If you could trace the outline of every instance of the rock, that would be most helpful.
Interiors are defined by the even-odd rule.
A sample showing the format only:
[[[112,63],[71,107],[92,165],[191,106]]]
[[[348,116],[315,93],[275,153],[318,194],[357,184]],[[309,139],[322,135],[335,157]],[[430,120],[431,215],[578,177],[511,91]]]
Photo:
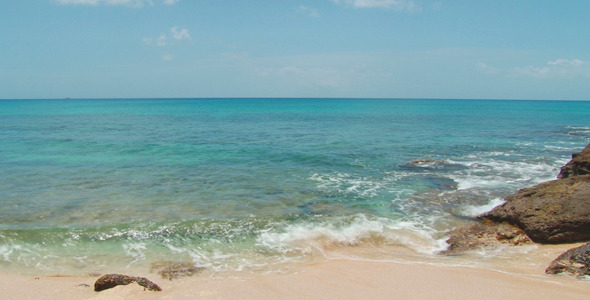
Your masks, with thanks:
[[[579,276],[590,275],[589,264],[590,266],[590,242],[579,247],[571,249],[562,254],[551,262],[550,266],[544,271],[548,274],[570,273],[574,275]]]
[[[118,285],[127,285],[133,282],[137,282],[139,285],[144,287],[152,291],[161,291],[162,289],[156,284],[146,278],[142,277],[134,277],[126,275],[118,274],[106,274],[98,279],[95,283],[94,287],[95,291],[100,291],[112,288]]]
[[[560,172],[558,176],[559,179],[562,179],[574,176],[585,175],[590,174],[590,144],[584,148],[582,152],[572,154],[572,159],[563,167],[562,167]]]
[[[425,159],[420,159],[414,160],[398,166],[400,169],[417,171],[424,170],[428,171],[429,170],[436,170],[453,171],[458,170],[467,169],[467,167],[463,165],[449,162],[444,160],[438,160],[427,158],[423,158]]]
[[[482,222],[478,222],[474,224],[456,229],[450,232],[450,237],[447,241],[449,247],[441,254],[458,254],[466,251],[484,248],[495,247],[506,244],[511,245],[521,245],[528,244],[532,242],[528,236],[519,228],[506,223],[496,223],[485,220]]]
[[[543,243],[570,243],[590,240],[590,175],[579,175],[562,179],[549,181],[530,188],[525,188],[506,198],[506,203],[493,209],[492,211],[479,216],[480,219],[487,219],[497,222],[506,222],[521,227],[534,242]]]
[[[162,278],[171,280],[181,277],[191,276],[204,270],[204,267],[196,267],[193,263],[179,262],[166,262],[157,262],[152,264],[151,268],[151,272],[157,271],[157,272]]]

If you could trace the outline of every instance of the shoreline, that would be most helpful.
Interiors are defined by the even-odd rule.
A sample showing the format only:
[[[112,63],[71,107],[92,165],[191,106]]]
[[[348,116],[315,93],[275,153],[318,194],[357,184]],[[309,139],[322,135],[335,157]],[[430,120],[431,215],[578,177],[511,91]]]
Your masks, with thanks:
[[[392,260],[354,256],[360,252],[370,251],[370,249],[350,249],[341,256],[307,264],[290,265],[287,271],[262,273],[237,272],[220,274],[206,272],[173,280],[164,279],[153,273],[133,274],[134,270],[128,270],[128,275],[147,277],[162,287],[162,292],[144,291],[142,287],[134,283],[127,286],[120,286],[100,292],[94,292],[93,287],[98,275],[78,276],[59,275],[39,276],[17,275],[0,270],[0,290],[6,299],[201,299],[384,299],[388,298],[407,299],[461,299],[465,298],[484,299],[554,299],[558,297],[570,299],[586,299],[590,291],[590,281],[567,276],[543,274],[544,269],[556,254],[573,245],[536,245],[537,247],[525,255],[516,253],[503,255],[493,259],[491,264],[468,266],[470,259],[435,255],[431,260]],[[466,265],[452,264],[454,260],[462,262]]]

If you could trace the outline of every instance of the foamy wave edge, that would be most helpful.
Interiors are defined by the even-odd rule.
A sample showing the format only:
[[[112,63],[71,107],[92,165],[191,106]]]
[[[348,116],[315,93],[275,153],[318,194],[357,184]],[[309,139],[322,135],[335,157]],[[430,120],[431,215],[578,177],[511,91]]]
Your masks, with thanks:
[[[261,233],[257,239],[257,244],[270,250],[282,253],[292,253],[309,254],[318,252],[322,253],[326,250],[341,247],[364,245],[397,245],[406,247],[423,254],[434,254],[444,249],[448,246],[444,240],[435,238],[437,231],[417,222],[369,216],[362,214],[358,214],[351,217],[340,217],[336,220],[316,222],[300,222],[288,225],[282,231],[272,231]]]

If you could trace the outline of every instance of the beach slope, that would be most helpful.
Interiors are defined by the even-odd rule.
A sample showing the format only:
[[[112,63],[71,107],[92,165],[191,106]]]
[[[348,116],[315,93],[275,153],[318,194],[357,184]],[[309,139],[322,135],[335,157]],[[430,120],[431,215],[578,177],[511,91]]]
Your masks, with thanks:
[[[171,281],[158,278],[153,274],[149,274],[164,290],[160,292],[146,291],[136,283],[126,286],[118,286],[112,289],[100,292],[93,292],[94,277],[37,277],[0,274],[0,290],[4,299],[558,299],[587,299],[590,289],[590,282],[561,276],[538,275],[524,276],[498,271],[475,268],[444,266],[427,264],[341,260],[331,260],[302,267],[286,274],[260,274],[237,277],[212,278],[208,277],[192,277]]]

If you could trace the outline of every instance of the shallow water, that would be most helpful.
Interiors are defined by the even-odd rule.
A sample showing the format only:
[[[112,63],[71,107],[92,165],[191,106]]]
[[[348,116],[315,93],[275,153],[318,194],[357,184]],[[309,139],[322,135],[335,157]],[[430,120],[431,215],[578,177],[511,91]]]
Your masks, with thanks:
[[[325,249],[363,245],[372,247],[401,246],[426,257],[444,248],[445,231],[501,203],[503,197],[518,189],[554,178],[573,153],[581,150],[590,140],[590,102],[540,101],[397,100],[341,99],[107,99],[99,100],[0,100],[0,267],[53,272],[85,272],[112,267],[143,267],[160,260],[188,261],[215,270],[252,270],[292,262],[304,262],[317,259]]]

